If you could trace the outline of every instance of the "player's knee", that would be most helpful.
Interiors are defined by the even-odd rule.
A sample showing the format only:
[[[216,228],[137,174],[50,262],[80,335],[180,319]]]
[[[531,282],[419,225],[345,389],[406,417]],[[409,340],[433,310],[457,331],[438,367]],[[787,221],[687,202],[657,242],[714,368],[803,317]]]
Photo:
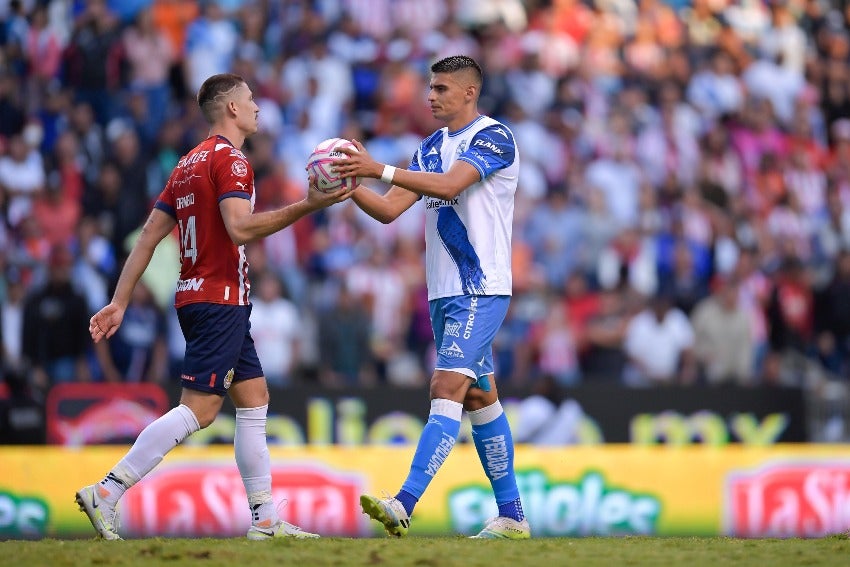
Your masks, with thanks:
[[[470,388],[467,392],[463,402],[465,411],[475,411],[483,408],[495,403],[497,398],[495,392],[486,392],[478,388]]]
[[[203,410],[199,412],[196,412],[196,416],[200,429],[204,429],[211,425],[215,420],[219,411]]]
[[[432,378],[430,385],[430,395],[431,399],[446,399],[461,402],[464,398],[465,390],[468,389],[470,380],[465,376],[455,372],[441,371],[437,371]]]

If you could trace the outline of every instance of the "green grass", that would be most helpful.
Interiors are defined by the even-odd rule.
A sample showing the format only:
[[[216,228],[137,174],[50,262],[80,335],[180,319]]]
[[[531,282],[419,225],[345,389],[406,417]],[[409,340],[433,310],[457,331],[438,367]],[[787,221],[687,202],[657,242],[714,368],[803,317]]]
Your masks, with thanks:
[[[727,567],[735,565],[785,567],[850,565],[850,539],[844,536],[833,536],[821,539],[745,540],[728,538],[628,537],[621,538],[539,539],[518,542],[470,540],[459,537],[388,539],[357,539],[325,538],[321,540],[250,542],[242,538],[226,539],[151,539],[110,542],[95,540],[53,540],[0,542],[0,566],[132,566],[141,565],[254,567],[269,565],[294,565],[298,567],[339,566],[492,567],[506,565],[521,567],[580,566],[645,566]]]

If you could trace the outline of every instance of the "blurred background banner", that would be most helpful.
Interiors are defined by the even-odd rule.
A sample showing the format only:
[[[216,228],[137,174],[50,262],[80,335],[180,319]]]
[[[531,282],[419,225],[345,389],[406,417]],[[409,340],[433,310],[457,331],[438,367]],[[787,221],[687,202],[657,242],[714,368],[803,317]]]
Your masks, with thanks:
[[[50,390],[46,403],[47,431],[47,443],[74,446],[108,443],[131,443],[145,427],[170,409],[168,397],[160,386],[148,383],[132,384],[96,384],[73,383],[58,385]]]
[[[518,482],[527,515],[537,537],[647,534],[670,535],[731,535],[749,537],[815,537],[848,530],[847,497],[850,492],[850,449],[831,446],[784,444],[770,447],[636,447],[628,445],[551,449],[522,446],[517,449]],[[287,502],[281,509],[282,517],[320,534],[356,537],[375,535],[359,508],[358,494],[391,488],[406,473],[412,447],[271,448],[274,500]],[[128,537],[169,536],[242,536],[250,521],[243,488],[228,447],[202,449],[178,448],[148,477],[130,490],[122,502],[122,534]],[[90,537],[90,525],[73,503],[73,493],[84,480],[98,475],[123,454],[125,447],[94,447],[83,450],[44,448],[0,448],[0,537]],[[473,534],[496,512],[496,506],[473,447],[459,446],[445,464],[446,473],[434,478],[428,497],[419,504],[413,527],[417,535]]]
[[[507,387],[500,391],[517,442],[544,445],[564,445],[610,443],[661,444],[682,445],[691,444],[724,445],[732,442],[755,446],[808,441],[803,391],[792,388],[778,390],[730,387],[622,391],[617,385],[587,385],[545,395]],[[273,392],[270,402],[268,432],[271,443],[286,445],[324,445],[403,444],[416,442],[423,427],[429,392],[424,388],[407,389],[355,388],[333,390],[309,387]],[[99,385],[71,384],[51,389],[47,406],[47,441],[52,444],[79,445],[131,442],[140,431],[169,407],[178,403],[180,391],[176,384],[165,389],[153,384]],[[211,426],[194,434],[185,442],[191,446],[232,442],[236,424],[231,409],[227,407]],[[460,441],[469,440],[469,422],[465,419]]]

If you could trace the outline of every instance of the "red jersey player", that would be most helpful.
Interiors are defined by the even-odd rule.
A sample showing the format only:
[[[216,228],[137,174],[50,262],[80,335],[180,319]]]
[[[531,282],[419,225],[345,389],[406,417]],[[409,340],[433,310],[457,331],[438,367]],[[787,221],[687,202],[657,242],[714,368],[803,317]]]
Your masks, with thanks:
[[[121,324],[133,289],[147,266],[157,244],[178,226],[180,239],[181,270],[174,301],[186,343],[181,403],[142,431],[131,449],[99,483],[78,490],[76,500],[102,539],[118,540],[116,504],[125,491],[152,470],[170,450],[192,433],[213,423],[228,393],[236,408],[235,455],[247,494],[252,521],[247,537],[256,540],[278,537],[318,537],[280,519],[271,496],[271,473],[265,430],[269,394],[262,368],[251,338],[248,267],[243,245],[281,230],[307,214],[351,197],[345,189],[327,195],[316,190],[312,178],[306,199],[277,210],[253,214],[254,189],[252,168],[239,148],[257,129],[258,108],[248,85],[236,74],[219,74],[206,79],[198,94],[198,105],[211,127],[210,136],[180,160],[159,197],[121,272],[112,301],[90,319],[90,332],[95,342],[111,337]]]

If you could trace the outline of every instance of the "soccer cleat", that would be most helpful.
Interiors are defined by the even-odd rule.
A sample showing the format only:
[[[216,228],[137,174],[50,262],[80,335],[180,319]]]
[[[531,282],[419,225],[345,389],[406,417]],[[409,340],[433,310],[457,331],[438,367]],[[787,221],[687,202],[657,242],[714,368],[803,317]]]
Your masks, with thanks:
[[[470,538],[485,539],[528,539],[532,536],[528,521],[524,518],[521,522],[505,517],[497,517],[488,521],[484,528],[476,535]]]
[[[120,517],[116,508],[106,502],[98,492],[99,489],[104,490],[98,484],[83,487],[75,495],[76,502],[79,506],[80,511],[85,512],[100,538],[108,540],[120,540],[122,539],[118,533]]]
[[[381,499],[368,495],[360,495],[360,502],[362,510],[366,514],[372,519],[381,523],[389,535],[397,537],[402,537],[407,534],[410,524],[410,518],[401,502],[393,497],[388,497]]]
[[[247,532],[247,539],[257,541],[279,538],[289,538],[302,539],[319,538],[319,535],[305,531],[296,525],[281,520],[275,525],[265,528],[252,525]]]

